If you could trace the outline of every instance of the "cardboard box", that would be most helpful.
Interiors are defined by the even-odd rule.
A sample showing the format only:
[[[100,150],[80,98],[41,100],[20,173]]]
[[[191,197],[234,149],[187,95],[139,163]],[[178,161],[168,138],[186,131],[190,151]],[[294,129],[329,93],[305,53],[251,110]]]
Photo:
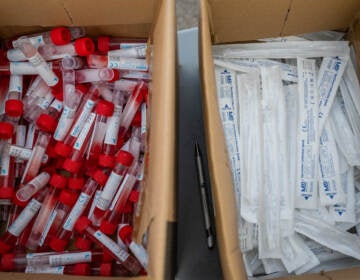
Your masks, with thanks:
[[[199,38],[200,68],[201,72],[204,115],[206,130],[206,138],[210,176],[216,215],[216,222],[217,242],[219,249],[224,278],[242,280],[247,279],[238,242],[237,217],[231,172],[218,108],[216,87],[211,45],[255,40],[261,38],[285,36],[324,30],[350,30],[350,38],[353,42],[355,48],[359,54],[360,24],[356,16],[360,9],[360,1],[356,0],[343,1],[339,0],[279,0],[275,1],[261,0],[226,0],[222,1],[216,0],[200,0],[200,34]],[[317,275],[307,275],[285,278],[290,279],[360,279],[360,268],[347,270],[328,272]]]
[[[103,35],[138,37],[149,38],[152,45],[153,55],[150,60],[153,81],[151,87],[150,114],[147,167],[145,177],[145,199],[137,237],[139,241],[148,229],[149,276],[135,278],[139,279],[166,279],[173,278],[173,266],[175,223],[176,210],[175,203],[175,172],[176,152],[175,141],[176,137],[175,76],[176,35],[175,18],[175,0],[134,0],[130,1],[122,0],[106,0],[102,1],[92,0],[16,0],[2,0],[0,14],[0,38],[7,38],[15,35],[46,30],[53,26],[85,26],[87,32],[90,36]],[[104,279],[99,277],[85,277],[36,275],[13,273],[0,273],[0,279],[82,279]]]

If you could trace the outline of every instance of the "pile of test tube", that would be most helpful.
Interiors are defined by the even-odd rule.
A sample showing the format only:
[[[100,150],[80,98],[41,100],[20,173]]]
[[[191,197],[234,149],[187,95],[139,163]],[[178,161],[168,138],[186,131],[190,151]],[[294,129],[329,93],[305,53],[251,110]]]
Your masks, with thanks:
[[[360,91],[356,67],[355,53],[348,41],[339,40],[344,34],[328,31],[302,36],[293,36],[286,38],[271,38],[255,43],[213,46],[213,50],[218,106],[223,127],[233,176],[235,198],[237,207],[239,244],[248,276],[257,279],[269,279],[294,274],[312,273],[356,266],[360,265]]]
[[[85,29],[78,27],[58,27],[46,32],[13,38],[4,42],[0,54],[0,213],[1,222],[0,249],[0,271],[111,276],[133,276],[146,274],[148,259],[145,244],[136,243],[133,237],[135,214],[141,212],[141,196],[147,133],[146,117],[148,105],[150,76],[146,59],[147,47],[146,40],[86,36]]]

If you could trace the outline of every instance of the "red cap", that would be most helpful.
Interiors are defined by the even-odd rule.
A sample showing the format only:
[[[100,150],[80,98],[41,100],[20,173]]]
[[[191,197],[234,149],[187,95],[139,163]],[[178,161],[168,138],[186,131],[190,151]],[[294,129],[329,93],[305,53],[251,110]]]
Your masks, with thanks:
[[[101,154],[99,157],[99,162],[98,162],[100,166],[104,167],[113,168],[115,164],[115,156],[111,155],[109,155]]]
[[[114,82],[118,80],[119,80],[120,76],[120,72],[118,70],[114,69],[112,69],[114,76],[111,80],[107,81],[110,82]]]
[[[131,126],[140,127],[141,125],[141,111],[137,111],[131,123]]]
[[[134,203],[138,202],[140,194],[140,192],[136,190],[132,190],[129,196],[128,202],[129,201]]]
[[[10,251],[12,246],[11,245],[6,243],[1,240],[0,241],[0,254],[4,254],[9,251]]]
[[[53,133],[55,130],[57,126],[57,120],[49,115],[47,114],[42,113],[38,118],[36,122],[37,127],[41,130],[46,132]]]
[[[88,91],[88,87],[84,84],[76,84],[75,87],[76,91],[77,90],[82,94],[86,94]]]
[[[61,252],[64,251],[68,243],[68,240],[66,239],[62,239],[55,237],[54,236],[51,240],[49,245],[51,248],[52,249],[57,252]]]
[[[131,240],[131,236],[133,231],[133,227],[129,225],[124,225],[124,226],[120,228],[119,232],[119,236],[121,239],[121,240],[125,242],[127,240]]]
[[[130,153],[126,151],[122,150],[120,150],[116,158],[116,162],[128,167],[132,164],[134,160],[134,156]]]
[[[79,264],[75,264],[74,267],[73,274],[76,275],[91,275],[91,271],[90,264],[84,263],[77,263]]]
[[[90,250],[92,243],[90,240],[84,237],[77,237],[75,241],[75,247],[80,250]]]
[[[57,142],[55,146],[55,150],[56,154],[62,157],[68,157],[70,154],[72,150],[72,147],[69,145],[67,145],[62,142]]]
[[[0,199],[12,199],[14,195],[15,192],[13,187],[0,187]]]
[[[5,112],[8,116],[13,117],[18,117],[22,115],[23,111],[23,103],[21,100],[13,99],[8,99],[5,104]]]
[[[14,270],[15,267],[14,262],[15,254],[3,254],[1,258],[1,270],[8,271]]]
[[[10,139],[12,137],[14,129],[13,125],[9,123],[5,122],[0,122],[0,139]]]
[[[63,169],[70,172],[71,173],[77,173],[80,169],[82,165],[82,162],[80,161],[74,161],[68,158],[68,159],[65,160],[63,165]]]
[[[114,111],[114,104],[111,102],[104,100],[100,100],[97,105],[96,108],[96,114],[102,115],[107,117],[112,116],[112,115]]]
[[[102,276],[112,276],[112,263],[102,263],[100,266],[100,270],[99,274]]]
[[[107,263],[109,263],[113,261],[114,259],[115,258],[106,251],[107,250],[102,250],[103,254],[102,258],[102,262]]]
[[[16,206],[24,207],[28,204],[29,200],[19,200],[15,193],[12,200],[13,204],[18,205]]]
[[[105,220],[104,219],[101,223],[99,230],[108,235],[111,235],[115,233],[117,226],[117,224],[113,224]]]
[[[91,176],[96,182],[102,186],[104,186],[105,185],[108,178],[108,175],[101,170],[96,170],[94,174]]]
[[[74,190],[81,190],[85,183],[85,178],[83,177],[72,177],[68,179],[68,188]]]
[[[133,211],[133,203],[132,203],[128,201],[127,201],[124,207],[122,212],[125,213],[132,213]]]
[[[75,48],[76,53],[80,56],[87,56],[94,53],[95,51],[95,47],[94,43],[91,38],[87,37],[85,37],[75,40],[74,46]]]
[[[59,198],[59,202],[60,202],[71,207],[74,205],[77,200],[77,195],[76,193],[65,190],[64,190],[60,193]]]
[[[102,36],[98,37],[97,41],[98,49],[100,52],[105,53],[109,51],[109,47],[110,37],[106,36]]]
[[[78,233],[83,234],[87,228],[91,223],[91,221],[85,216],[81,216],[77,221],[75,224],[75,229]]]
[[[71,39],[71,33],[69,29],[64,27],[59,27],[52,29],[50,32],[50,37],[53,44],[58,45],[62,45],[70,43]]]
[[[59,189],[64,189],[66,187],[67,183],[67,178],[63,176],[56,173],[54,173],[51,177],[49,183],[52,186]]]

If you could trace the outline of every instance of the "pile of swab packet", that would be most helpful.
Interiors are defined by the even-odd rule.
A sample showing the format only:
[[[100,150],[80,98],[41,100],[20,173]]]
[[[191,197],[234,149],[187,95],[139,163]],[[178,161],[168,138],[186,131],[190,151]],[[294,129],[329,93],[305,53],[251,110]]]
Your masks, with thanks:
[[[219,108],[232,170],[238,213],[239,242],[248,276],[258,279],[268,279],[293,274],[313,273],[360,265],[360,168],[360,89],[353,52],[348,41],[340,41],[343,33],[328,31],[296,37],[266,39],[265,42],[214,46],[213,51]]]

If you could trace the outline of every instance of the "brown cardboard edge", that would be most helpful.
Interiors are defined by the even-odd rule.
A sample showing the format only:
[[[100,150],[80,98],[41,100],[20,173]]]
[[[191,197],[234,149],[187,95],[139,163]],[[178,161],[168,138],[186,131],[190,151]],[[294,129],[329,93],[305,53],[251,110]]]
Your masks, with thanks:
[[[217,105],[216,90],[214,71],[214,66],[212,61],[211,34],[209,26],[208,9],[206,0],[200,0],[200,20],[199,41],[200,67],[202,83],[203,108],[205,123],[206,142],[208,157],[210,178],[216,214],[215,218],[217,238],[223,274],[225,279],[239,279],[243,280],[247,279],[238,243],[237,222],[237,215],[230,165],[226,148],[224,136]]]
[[[150,103],[149,157],[145,190],[145,199],[138,233],[138,239],[149,230],[149,257],[151,261],[149,265],[149,273],[152,279],[173,279],[174,242],[175,224],[176,218],[175,195],[176,191],[175,187],[176,137],[176,108],[175,75],[176,67],[175,63],[176,45],[175,0],[162,0],[152,34],[153,49],[152,68],[153,82],[151,86],[152,93]]]

